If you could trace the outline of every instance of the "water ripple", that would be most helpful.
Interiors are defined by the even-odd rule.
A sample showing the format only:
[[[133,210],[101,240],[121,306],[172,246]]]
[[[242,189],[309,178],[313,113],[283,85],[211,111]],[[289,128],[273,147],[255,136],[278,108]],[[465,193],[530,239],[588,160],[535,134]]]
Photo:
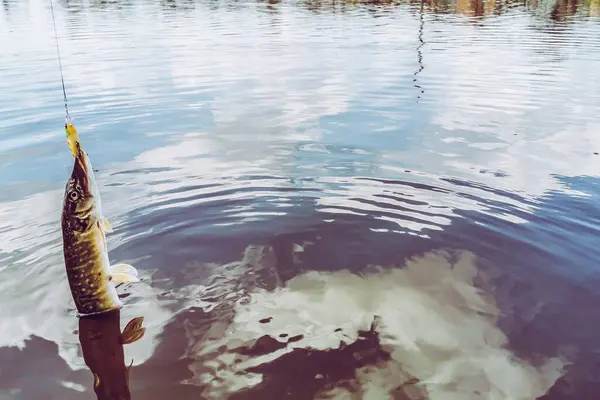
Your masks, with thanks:
[[[345,387],[377,398],[418,376],[432,391],[446,394],[439,357],[449,346],[508,362],[518,355],[528,357],[567,355],[573,366],[551,389],[550,398],[565,399],[571,385],[582,400],[598,378],[589,376],[597,362],[599,252],[600,100],[600,7],[598,1],[387,1],[55,1],[69,106],[97,172],[105,212],[116,231],[107,237],[111,261],[134,263],[143,278],[139,284],[123,288],[125,317],[146,316],[148,336],[125,351],[134,358],[135,396],[152,400],[168,389],[181,398],[214,397],[281,398],[293,390],[308,397],[349,396]],[[48,2],[5,0],[0,5],[0,307],[0,353],[15,361],[15,372],[33,381],[0,382],[0,396],[30,400],[45,392],[66,399],[91,391],[91,381],[76,372],[84,367],[75,333],[74,310],[64,275],[59,222],[64,185],[73,164],[64,142],[62,94]],[[522,360],[501,370],[531,377],[517,389],[544,392],[562,372],[555,363],[542,372]],[[39,375],[32,362],[40,358],[66,369],[51,368]],[[515,388],[491,374],[482,382],[507,391]],[[316,358],[349,369],[318,369]],[[381,315],[385,324],[369,330],[373,314]],[[432,349],[421,348],[417,335],[433,342]],[[482,324],[481,306],[495,317]],[[414,265],[407,275],[394,265]],[[449,366],[446,372],[472,382]],[[471,345],[484,342],[480,354]],[[501,347],[504,333],[511,348]],[[371,264],[387,267],[367,272]],[[454,268],[464,259],[468,269]],[[287,382],[285,390],[271,382]]]

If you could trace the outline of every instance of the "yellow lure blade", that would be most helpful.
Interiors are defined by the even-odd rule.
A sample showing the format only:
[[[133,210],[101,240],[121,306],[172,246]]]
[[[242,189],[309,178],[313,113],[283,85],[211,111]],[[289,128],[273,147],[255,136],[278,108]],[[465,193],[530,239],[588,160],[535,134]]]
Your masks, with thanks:
[[[73,124],[67,121],[65,124],[65,128],[67,141],[69,148],[73,156],[76,157],[78,153],[78,148],[77,144],[81,142],[80,141],[77,131]]]

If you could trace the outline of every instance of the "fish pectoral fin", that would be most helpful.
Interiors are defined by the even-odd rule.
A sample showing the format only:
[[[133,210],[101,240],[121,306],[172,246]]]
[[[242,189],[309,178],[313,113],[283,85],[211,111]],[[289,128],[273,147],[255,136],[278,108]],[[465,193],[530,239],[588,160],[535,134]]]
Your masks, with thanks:
[[[131,265],[121,263],[123,264],[117,264],[109,267],[109,272],[111,279],[116,283],[120,283],[139,282],[138,273],[136,269]]]
[[[144,336],[146,329],[142,325],[144,318],[142,317],[137,317],[128,322],[121,335],[123,344],[129,344],[139,340]]]
[[[106,217],[102,217],[101,220],[101,225],[104,231],[110,233],[114,232],[113,231],[113,229],[110,223]]]

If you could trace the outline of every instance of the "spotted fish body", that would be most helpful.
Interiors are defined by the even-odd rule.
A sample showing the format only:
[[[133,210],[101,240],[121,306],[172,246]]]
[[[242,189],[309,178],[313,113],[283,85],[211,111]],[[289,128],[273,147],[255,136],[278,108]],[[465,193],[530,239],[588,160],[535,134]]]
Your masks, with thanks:
[[[62,219],[63,252],[65,261],[66,271],[72,295],[79,315],[83,316],[99,314],[119,309],[123,306],[116,292],[115,283],[137,281],[137,272],[131,265],[121,264],[110,267],[105,232],[111,232],[112,228],[106,219],[101,215],[99,192],[94,178],[92,165],[87,154],[81,150],[78,142],[71,176],[66,185],[63,204]]]

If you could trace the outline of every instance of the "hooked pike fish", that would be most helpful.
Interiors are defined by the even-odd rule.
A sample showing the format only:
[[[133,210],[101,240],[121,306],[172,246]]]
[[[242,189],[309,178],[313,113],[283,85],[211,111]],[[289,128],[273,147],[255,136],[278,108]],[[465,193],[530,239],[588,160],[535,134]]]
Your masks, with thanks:
[[[129,385],[129,368],[125,364],[124,345],[135,342],[144,337],[145,329],[142,325],[144,317],[138,317],[129,321],[121,334],[120,325],[120,310],[116,310],[109,312],[92,316],[83,317],[79,319],[79,338],[82,348],[83,358],[93,375],[94,381],[93,387],[98,400],[131,400]]]
[[[65,265],[71,291],[79,316],[95,315],[122,308],[115,285],[119,283],[139,281],[135,267],[125,264],[110,265],[105,233],[113,231],[111,225],[102,213],[101,201],[91,162],[87,154],[82,150],[78,134],[74,126],[67,122],[65,126],[68,145],[74,158],[73,170],[66,185],[61,219]]]

